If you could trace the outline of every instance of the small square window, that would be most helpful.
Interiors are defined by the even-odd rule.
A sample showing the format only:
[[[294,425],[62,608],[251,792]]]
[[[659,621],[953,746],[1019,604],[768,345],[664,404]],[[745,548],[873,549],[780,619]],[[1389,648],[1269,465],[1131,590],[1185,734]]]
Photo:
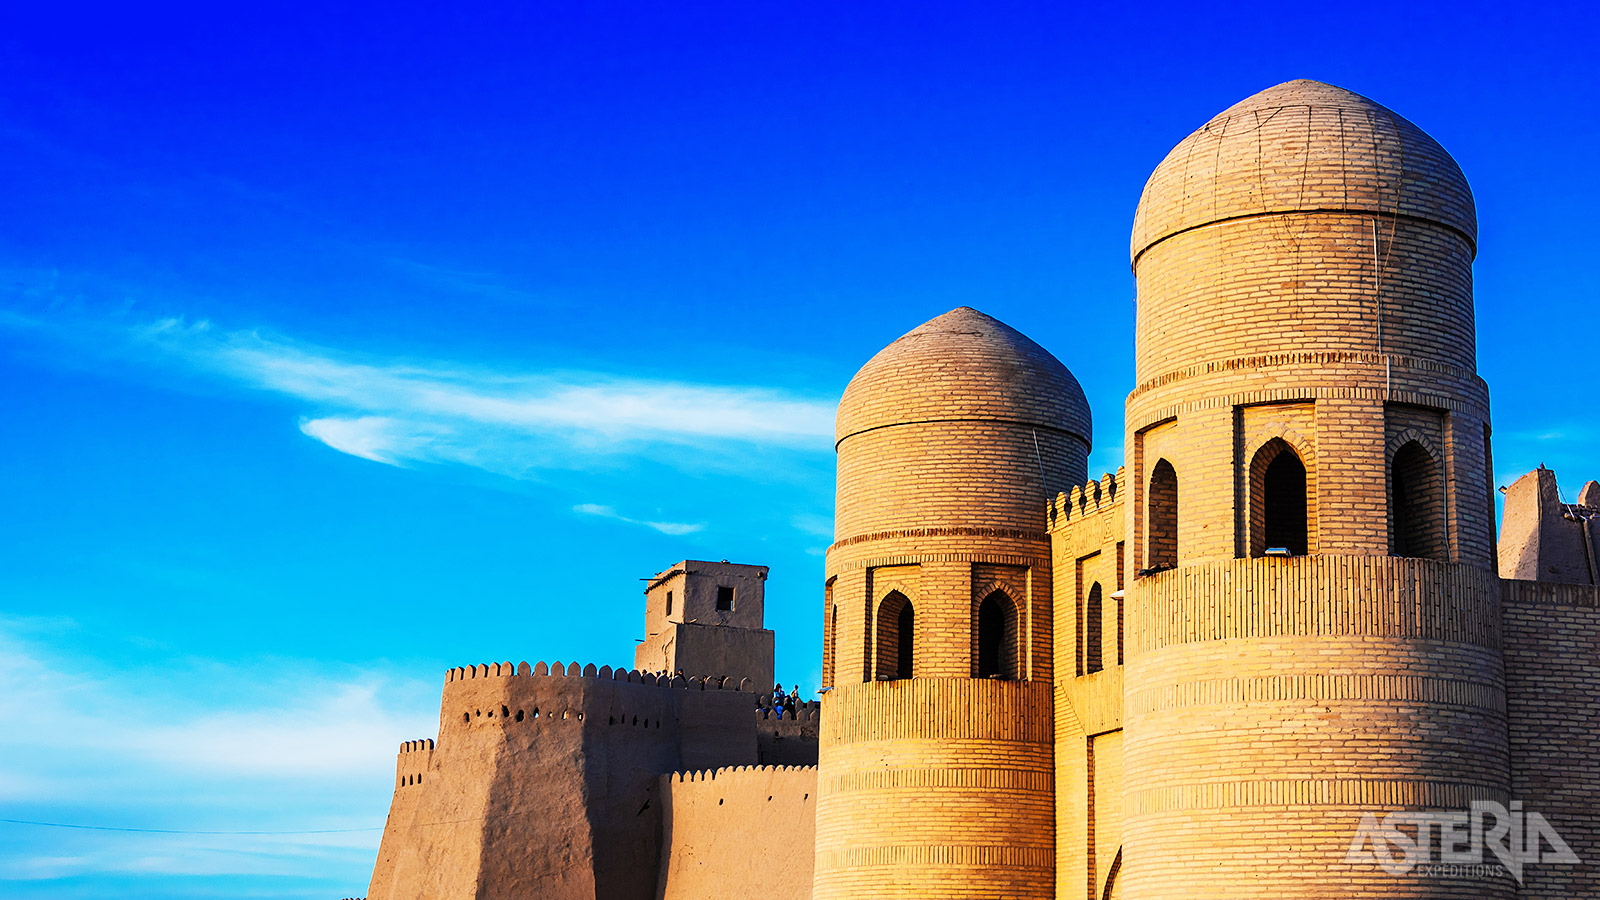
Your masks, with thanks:
[[[734,608],[734,588],[730,587],[718,587],[717,592],[717,611],[732,611]]]

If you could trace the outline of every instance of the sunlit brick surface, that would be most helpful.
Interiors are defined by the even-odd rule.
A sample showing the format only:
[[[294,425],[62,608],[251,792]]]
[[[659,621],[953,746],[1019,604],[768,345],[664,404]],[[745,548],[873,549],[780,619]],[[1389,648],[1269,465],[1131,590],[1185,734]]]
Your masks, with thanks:
[[[828,551],[828,650],[833,690],[824,696],[824,729],[818,811],[815,898],[1050,898],[1054,871],[1051,669],[1051,581],[1045,498],[1083,481],[1089,442],[1089,411],[1076,382],[1062,365],[1032,341],[984,314],[963,307],[930,321],[893,343],[865,365],[847,389],[839,410],[837,541]],[[1006,629],[1010,681],[977,680],[979,605],[997,591],[1014,604],[1014,625]],[[895,620],[901,605],[895,594],[908,600],[914,612],[912,679],[882,681],[899,673]]]
[[[1508,797],[1510,761],[1486,452],[1487,390],[1476,375],[1471,270],[1477,231],[1470,191],[1448,154],[1412,124],[1364,97],[1314,82],[1293,82],[1264,91],[1227,110],[1180,144],[1150,178],[1136,220],[1132,247],[1139,285],[1137,383],[1127,402],[1129,568],[1154,560],[1151,474],[1160,459],[1177,472],[1177,570],[1131,580],[1127,597],[1122,809],[1126,862],[1119,875],[1123,897],[1506,897],[1510,882],[1472,878],[1433,880],[1342,862],[1363,811],[1463,808],[1472,800]],[[1436,560],[1392,558],[1391,459],[1410,441],[1427,448],[1436,469],[1423,495],[1440,497]],[[1263,452],[1286,443],[1305,468],[1307,557],[1265,559]]]

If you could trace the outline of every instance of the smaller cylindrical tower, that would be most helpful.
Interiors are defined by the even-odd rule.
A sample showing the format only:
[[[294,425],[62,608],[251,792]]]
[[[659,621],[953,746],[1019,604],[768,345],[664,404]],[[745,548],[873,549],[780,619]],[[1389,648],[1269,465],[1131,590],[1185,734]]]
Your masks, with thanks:
[[[874,356],[848,385],[838,413],[836,542],[828,551],[823,695],[815,894],[817,900],[856,898],[1048,898],[1053,896],[1053,821],[1050,558],[1045,499],[1084,480],[1090,432],[1088,406],[1075,379],[1052,355],[1010,327],[972,309],[960,308],[925,323]]]

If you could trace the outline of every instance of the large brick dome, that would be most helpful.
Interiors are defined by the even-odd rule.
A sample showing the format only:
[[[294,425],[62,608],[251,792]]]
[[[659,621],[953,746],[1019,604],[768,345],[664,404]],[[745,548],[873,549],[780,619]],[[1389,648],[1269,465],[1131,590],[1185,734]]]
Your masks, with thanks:
[[[1263,90],[1224,110],[1177,145],[1148,179],[1136,213],[1130,251],[1135,264],[1147,248],[1174,234],[1209,223],[1275,212],[1303,211],[1374,212],[1423,219],[1450,227],[1476,246],[1476,215],[1470,188],[1455,161],[1435,140],[1402,116],[1361,95],[1317,81],[1295,80]]]
[[[836,440],[886,426],[926,422],[993,421],[1049,428],[1079,437],[1087,448],[1090,443],[1090,409],[1081,387],[1067,368],[1037,343],[1000,321],[971,308],[960,307],[928,321],[888,345],[865,364],[847,386],[837,413]]]

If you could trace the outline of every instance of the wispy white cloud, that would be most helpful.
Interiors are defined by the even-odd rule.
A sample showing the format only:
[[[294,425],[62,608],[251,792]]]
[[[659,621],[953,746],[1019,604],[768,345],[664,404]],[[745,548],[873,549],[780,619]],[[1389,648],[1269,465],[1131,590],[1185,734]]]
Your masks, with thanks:
[[[592,503],[574,505],[573,510],[581,514],[609,519],[650,528],[668,535],[684,535],[702,531],[705,525],[634,519],[620,514],[611,507]]]
[[[256,387],[369,415],[404,413],[425,421],[464,422],[534,433],[567,432],[605,443],[637,439],[687,441],[722,439],[812,448],[831,435],[832,405],[759,387],[704,385],[569,371],[505,372],[430,362],[364,361],[345,354],[255,332],[218,332],[210,323],[165,319],[141,329],[143,337],[197,366],[219,372]]]
[[[639,460],[698,470],[771,472],[770,454],[825,454],[831,447],[833,400],[751,385],[706,384],[550,367],[504,367],[375,356],[317,345],[262,331],[224,329],[205,319],[164,318],[131,326],[86,315],[70,323],[13,313],[0,316],[0,327],[76,343],[84,350],[163,363],[216,380],[289,397],[305,406],[300,432],[340,452],[393,466],[452,462],[518,478],[537,478],[542,470],[605,469]]]

